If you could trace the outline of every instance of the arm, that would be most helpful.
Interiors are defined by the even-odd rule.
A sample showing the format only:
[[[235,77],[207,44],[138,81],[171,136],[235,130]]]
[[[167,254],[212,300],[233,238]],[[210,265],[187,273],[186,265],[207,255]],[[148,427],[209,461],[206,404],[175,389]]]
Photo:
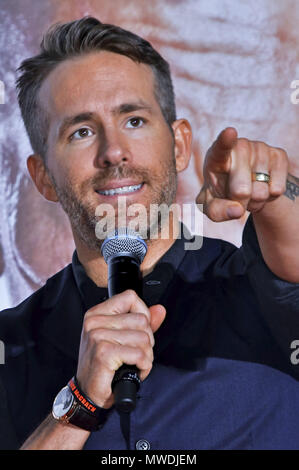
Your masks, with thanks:
[[[271,202],[268,202],[261,211],[253,215],[253,219],[259,243],[264,259],[270,270],[280,278],[293,283],[299,283],[299,179],[288,173],[286,185],[286,190],[283,195]]]
[[[288,173],[290,166],[286,152],[281,149],[271,147],[262,142],[251,141],[238,137],[235,128],[226,128],[218,137],[207,153],[204,164],[204,184],[197,198],[197,203],[203,204],[203,209],[207,216],[214,221],[223,221],[242,217],[247,210],[251,212],[264,261],[274,274],[284,280],[295,283],[299,283],[299,252],[298,248],[299,236],[299,179]],[[262,172],[270,175],[270,183],[256,181],[252,181],[252,172]]]
[[[299,323],[298,307],[299,303],[299,285],[281,279],[272,272],[264,261],[253,220],[253,216],[251,214],[244,227],[241,247],[235,251],[235,256],[239,259],[237,264],[241,269],[241,273],[246,273],[255,294],[259,307],[255,312],[260,318],[265,327],[275,341],[276,347],[271,341],[263,342],[269,360],[268,364],[289,374],[298,380],[299,378],[299,372],[298,365],[293,362],[291,358],[294,348],[292,345],[294,340],[298,341]]]
[[[19,450],[81,450],[89,436],[90,432],[71,425],[56,421],[50,414],[25,442]]]

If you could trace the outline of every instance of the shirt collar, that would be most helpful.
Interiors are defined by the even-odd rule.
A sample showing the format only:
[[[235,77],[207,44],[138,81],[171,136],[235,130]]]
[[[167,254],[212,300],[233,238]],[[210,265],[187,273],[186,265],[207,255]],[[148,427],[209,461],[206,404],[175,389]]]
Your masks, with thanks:
[[[150,273],[143,278],[143,299],[148,306],[154,305],[158,303],[178,268],[185,255],[184,244],[187,239],[190,243],[190,237],[192,238],[186,226],[181,223],[180,235],[166,253],[160,259],[151,273]],[[108,289],[105,287],[98,287],[87,275],[82,264],[80,263],[76,250],[72,259],[72,268],[76,284],[86,310],[108,298]]]

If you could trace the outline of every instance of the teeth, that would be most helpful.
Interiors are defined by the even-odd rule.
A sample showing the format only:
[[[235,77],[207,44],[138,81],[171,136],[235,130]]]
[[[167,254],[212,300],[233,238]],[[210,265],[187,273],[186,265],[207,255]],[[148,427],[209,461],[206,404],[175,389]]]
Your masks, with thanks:
[[[126,186],[118,188],[110,189],[111,190],[96,191],[100,194],[110,196],[117,194],[121,194],[126,193],[133,192],[141,188],[143,183],[140,183],[142,184]]]

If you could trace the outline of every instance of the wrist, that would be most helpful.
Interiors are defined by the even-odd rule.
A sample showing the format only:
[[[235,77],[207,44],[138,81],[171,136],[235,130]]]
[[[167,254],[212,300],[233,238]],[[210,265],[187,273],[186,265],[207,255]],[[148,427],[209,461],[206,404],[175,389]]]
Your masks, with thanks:
[[[20,448],[20,450],[81,450],[84,446],[90,434],[90,432],[69,424],[56,420],[51,413],[25,441]]]

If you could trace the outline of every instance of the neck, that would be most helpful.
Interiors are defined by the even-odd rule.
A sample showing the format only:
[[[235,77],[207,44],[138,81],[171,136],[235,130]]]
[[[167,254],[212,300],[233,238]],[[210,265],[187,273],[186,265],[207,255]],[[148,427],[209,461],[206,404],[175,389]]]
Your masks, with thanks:
[[[108,270],[106,262],[100,252],[88,248],[86,244],[79,238],[73,229],[73,234],[78,257],[85,270],[88,277],[99,287],[107,287],[108,281]],[[166,238],[159,233],[158,239],[149,240],[147,243],[148,251],[140,267],[143,276],[145,276],[152,271],[159,260],[168,250],[173,244],[178,237],[180,228],[178,219],[175,219],[171,225],[170,223],[171,228],[169,230],[169,236]]]

